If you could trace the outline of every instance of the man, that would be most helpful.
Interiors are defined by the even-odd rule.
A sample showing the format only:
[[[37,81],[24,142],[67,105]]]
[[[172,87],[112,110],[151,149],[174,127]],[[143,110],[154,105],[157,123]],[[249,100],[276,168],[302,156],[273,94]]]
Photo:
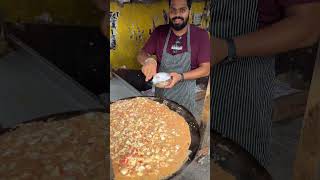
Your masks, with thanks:
[[[147,42],[139,54],[137,59],[142,64],[142,71],[146,77],[145,81],[149,81],[157,72],[165,72],[170,73],[171,81],[169,85],[162,89],[156,87],[156,96],[160,96],[174,101],[185,107],[196,116],[195,104],[196,86],[196,79],[203,77],[208,76],[210,72],[210,42],[208,32],[188,23],[191,10],[192,0],[169,0],[169,24],[160,26],[156,28]]]
[[[311,45],[319,40],[320,34],[320,5],[319,0],[240,0],[236,1],[230,0],[213,0],[211,6],[212,18],[210,27],[210,31],[212,36],[212,57],[211,61],[212,67],[211,98],[211,125],[213,130],[218,132],[240,144],[240,145],[249,152],[266,168],[270,160],[270,155],[272,115],[272,104],[273,82],[275,78],[274,59],[274,54]]]

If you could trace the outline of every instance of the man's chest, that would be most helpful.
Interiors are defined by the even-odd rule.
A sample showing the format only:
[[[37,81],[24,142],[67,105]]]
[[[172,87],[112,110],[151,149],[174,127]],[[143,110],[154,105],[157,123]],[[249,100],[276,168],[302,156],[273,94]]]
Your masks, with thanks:
[[[188,42],[187,37],[186,35],[180,36],[171,35],[166,45],[166,41],[166,37],[160,39],[158,45],[158,50],[162,51],[161,52],[161,54],[166,53],[168,53],[172,55],[175,55],[187,52],[188,50]],[[191,45],[190,46],[191,48]],[[166,46],[166,49],[165,47]]]

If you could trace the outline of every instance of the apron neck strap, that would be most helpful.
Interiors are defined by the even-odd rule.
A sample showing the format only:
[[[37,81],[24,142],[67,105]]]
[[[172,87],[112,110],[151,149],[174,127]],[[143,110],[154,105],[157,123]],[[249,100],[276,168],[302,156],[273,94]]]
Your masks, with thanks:
[[[191,48],[190,37],[190,26],[188,23],[187,36],[187,44],[188,52],[191,52]]]
[[[163,54],[166,53],[168,44],[170,38],[171,32],[171,30],[172,32],[171,27],[169,27],[169,31],[166,38],[165,44],[163,50]]]

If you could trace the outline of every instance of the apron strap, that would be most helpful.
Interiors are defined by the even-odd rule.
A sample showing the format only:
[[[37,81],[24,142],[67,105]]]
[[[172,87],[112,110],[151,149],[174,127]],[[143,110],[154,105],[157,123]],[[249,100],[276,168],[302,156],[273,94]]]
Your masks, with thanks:
[[[188,52],[191,53],[191,49],[190,36],[190,25],[188,25],[188,27],[187,32],[188,30],[187,35],[187,44]]]
[[[171,33],[171,29],[169,26],[169,31],[166,38],[165,45],[164,46],[162,55],[165,55],[163,54],[166,53],[169,40]],[[163,57],[164,56],[162,56],[162,57]]]

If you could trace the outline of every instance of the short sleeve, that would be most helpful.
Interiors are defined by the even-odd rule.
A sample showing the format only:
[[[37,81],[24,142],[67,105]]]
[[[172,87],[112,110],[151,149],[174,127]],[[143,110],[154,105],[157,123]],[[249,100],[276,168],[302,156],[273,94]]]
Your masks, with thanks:
[[[197,59],[197,65],[199,66],[200,64],[210,62],[211,54],[211,45],[209,35],[207,31],[201,31],[201,33],[199,39],[199,51]]]
[[[157,45],[157,40],[159,37],[159,31],[157,27],[152,33],[150,37],[145,44],[142,50],[147,53],[150,54],[154,55],[155,53],[156,55]]]

